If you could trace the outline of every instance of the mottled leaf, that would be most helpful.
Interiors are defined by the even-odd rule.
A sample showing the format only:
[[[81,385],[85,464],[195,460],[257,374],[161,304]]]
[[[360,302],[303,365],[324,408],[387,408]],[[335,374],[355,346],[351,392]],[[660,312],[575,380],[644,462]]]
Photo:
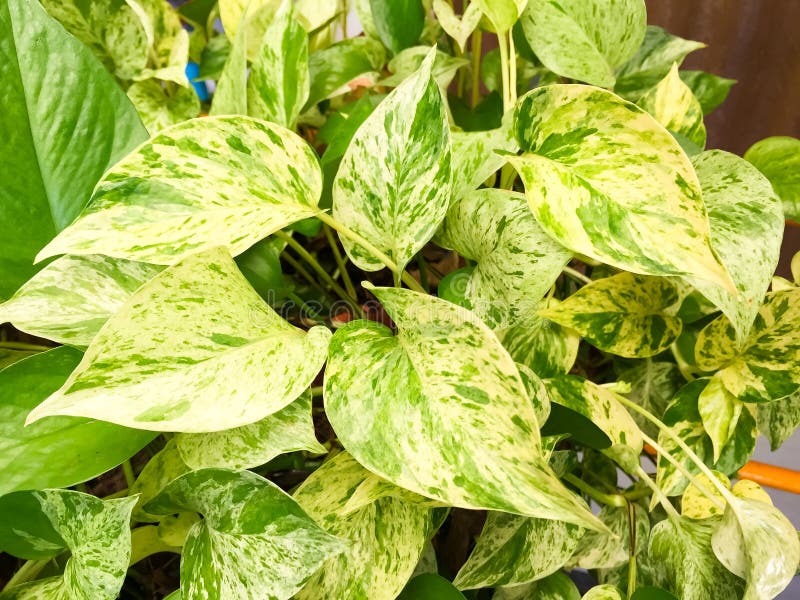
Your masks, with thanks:
[[[581,527],[560,521],[525,517],[499,512],[489,512],[485,524],[472,552],[454,580],[454,585],[460,589],[470,589],[520,584],[542,579],[558,570],[570,559],[584,532]],[[547,548],[547,552],[541,552],[541,548]]]
[[[800,221],[800,142],[797,138],[776,136],[763,139],[751,146],[744,155],[744,159],[755,165],[770,181],[776,193],[782,201],[786,218]]]
[[[384,325],[367,321],[355,321],[339,329],[331,342],[325,380],[325,403],[328,417],[345,448],[365,467],[391,482],[418,493],[456,506],[499,510],[532,516],[557,519],[596,528],[597,524],[581,502],[561,485],[542,458],[535,412],[514,363],[492,333],[473,313],[446,301],[400,288],[370,288],[399,329],[396,336]]]
[[[323,563],[346,548],[346,543],[323,530],[303,510],[298,503],[274,484],[252,472],[221,469],[202,469],[184,475],[170,483],[158,496],[145,505],[145,511],[165,515],[188,511],[203,514],[203,520],[192,526],[186,539],[181,560],[181,593],[189,598],[250,598],[261,597],[284,599],[291,598]]]
[[[247,13],[243,12],[241,16],[243,26],[238,28],[235,35],[226,26],[226,31],[231,40],[231,45],[223,67],[218,77],[209,112],[211,116],[224,115],[246,115],[248,111],[248,92],[247,88],[248,66],[247,60],[248,42]]]
[[[529,584],[500,588],[493,593],[492,600],[580,600],[580,593],[575,584],[567,575],[559,571],[545,578]]]
[[[668,405],[679,389],[685,382],[678,368],[674,363],[657,361],[648,358],[638,362],[620,372],[617,380],[630,386],[630,391],[625,394],[628,398],[658,417],[662,417]],[[654,438],[658,436],[659,430],[655,425],[636,411],[631,411],[631,415],[641,430],[646,434]]]
[[[386,59],[385,49],[379,41],[369,37],[357,37],[344,40],[329,47],[309,54],[309,71],[310,89],[306,109],[327,98],[331,98],[353,90],[359,86],[359,82],[372,84],[377,81]]]
[[[701,392],[698,398],[698,408],[704,428],[712,442],[714,463],[718,460],[724,447],[734,434],[744,405],[724,387],[718,379],[712,378]]]
[[[188,121],[161,132],[106,173],[94,192],[91,203],[76,221],[39,253],[38,260],[59,254],[100,254],[159,264],[172,264],[190,254],[216,246],[227,245],[235,256],[261,239],[292,223],[315,215],[322,185],[317,158],[312,150],[299,136],[280,126],[244,117],[215,117]]]
[[[387,66],[392,75],[378,82],[378,85],[394,87],[401,83],[421,66],[430,51],[429,46],[413,46],[400,52],[390,60]],[[454,57],[442,51],[437,50],[431,72],[431,76],[441,89],[446,90],[455,76],[459,68],[469,64],[469,61],[463,58]]]
[[[759,404],[757,408],[757,418],[759,430],[770,442],[771,449],[775,452],[784,442],[790,438],[800,425],[800,393],[795,393],[785,398],[772,402]]]
[[[41,598],[111,600],[118,597],[127,571],[131,544],[129,521],[135,498],[130,497],[103,501],[90,495],[68,490],[17,491],[0,498],[0,546],[6,551],[22,558],[36,559],[49,558],[67,549],[71,553],[62,575],[22,584],[0,595],[5,600],[17,600]]]
[[[727,97],[732,86],[737,82],[735,80],[722,77],[701,71],[684,70],[679,73],[680,77],[686,85],[688,85],[694,95],[700,103],[704,115],[707,115],[719,106]]]
[[[585,286],[559,304],[540,310],[538,315],[575,330],[589,342],[602,350],[626,357],[651,357],[664,351],[680,334],[682,326],[679,319],[669,314],[667,309],[678,301],[678,292],[668,278],[643,276],[624,272],[610,277],[601,279]]]
[[[433,235],[444,217],[450,201],[451,188],[449,129],[440,91],[431,78],[431,70],[434,54],[432,50],[419,70],[389,94],[364,122],[355,134],[343,158],[333,186],[333,216],[362,236],[391,258],[402,269]],[[384,268],[384,264],[368,251],[344,236],[341,241],[352,261],[362,270],[375,271]]]
[[[550,238],[539,226],[531,214],[524,195],[499,189],[484,189],[467,193],[450,208],[436,238],[438,244],[476,262],[466,282],[464,295],[470,308],[493,329],[505,329],[519,325],[532,319],[540,302],[571,258],[571,253]]]
[[[183,28],[179,15],[170,3],[160,0],[124,0],[137,10],[147,33],[149,43],[148,54],[150,59],[148,67],[134,79],[145,79],[154,78],[176,83],[188,88],[189,84],[186,74],[189,49],[189,33]]]
[[[121,308],[127,299],[143,284],[161,271],[161,267],[95,255],[81,256],[64,256],[52,262],[25,284],[6,302],[0,305],[0,322],[9,322],[22,331],[61,343],[79,346],[87,346],[107,320]]]
[[[569,562],[569,566],[588,569],[609,569],[626,564],[630,557],[631,527],[628,507],[620,507],[604,506],[600,511],[598,516],[608,528],[608,532],[587,531],[580,541],[572,558]],[[634,526],[636,555],[640,554],[647,548],[647,542],[650,532],[650,522],[646,511],[639,504],[634,504]]]
[[[153,134],[178,123],[198,116],[201,108],[200,101],[193,88],[177,86],[170,91],[155,80],[147,80],[133,83],[127,90],[127,95],[136,108],[146,128]]]
[[[511,152],[516,152],[519,148],[509,128],[504,125],[499,128],[486,131],[453,132],[451,136],[452,142],[453,201],[458,200],[461,196],[478,188],[505,164],[506,158],[495,151],[500,150]]]
[[[96,336],[79,365],[62,387],[30,413],[27,423],[52,415],[86,416],[142,429],[193,432],[216,431],[251,424],[283,408],[307,388],[322,366],[330,335],[325,327],[314,327],[307,333],[290,325],[274,312],[248,284],[225,249],[218,248],[191,256],[162,272],[135,293]],[[169,323],[168,336],[164,332],[165,323]]]
[[[613,87],[615,80],[614,70],[633,56],[644,39],[646,24],[646,9],[643,0],[584,0],[580,2],[559,3],[555,0],[529,0],[527,7],[520,20],[527,40],[535,54],[547,68],[561,76],[608,88]]]
[[[694,482],[689,484],[681,499],[681,514],[685,517],[693,519],[702,519],[714,516],[721,516],[726,502],[725,498],[709,477],[701,473],[695,477],[695,481],[706,491],[702,491]],[[726,488],[730,489],[730,480],[726,475],[717,471],[711,471],[714,475]],[[705,492],[709,492],[711,497],[707,496]]]
[[[468,6],[461,17],[456,15],[452,6],[445,0],[433,0],[432,8],[439,22],[446,33],[456,41],[462,53],[464,52],[467,40],[478,25],[483,14],[479,3],[473,3]]]
[[[657,275],[690,275],[732,288],[730,277],[711,251],[708,222],[697,178],[690,162],[677,143],[651,116],[607,91],[580,85],[553,85],[533,90],[519,102],[515,116],[515,133],[524,154],[507,158],[520,172],[534,216],[546,232],[571,250],[634,273]]]
[[[113,468],[132,456],[153,439],[156,434],[121,427],[104,422],[68,417],[57,417],[25,427],[25,418],[36,405],[61,386],[81,359],[81,352],[67,347],[60,347],[28,358],[0,372],[0,495],[18,490],[66,487],[91,479]]]
[[[295,492],[295,498],[327,531],[351,542],[346,551],[328,561],[298,595],[297,599],[308,600],[324,597],[358,600],[393,600],[406,584],[419,560],[425,543],[432,534],[432,509],[413,501],[413,494],[404,493],[405,500],[389,494],[370,501],[351,511],[353,492],[366,483],[378,479],[346,453],[340,453],[327,462],[310,476]]]
[[[700,103],[691,90],[680,78],[677,63],[672,68],[665,77],[638,100],[637,104],[649,113],[660,123],[673,134],[677,134],[679,141],[681,136],[689,140],[700,149],[704,149],[706,142],[706,129],[703,120],[703,112]]]

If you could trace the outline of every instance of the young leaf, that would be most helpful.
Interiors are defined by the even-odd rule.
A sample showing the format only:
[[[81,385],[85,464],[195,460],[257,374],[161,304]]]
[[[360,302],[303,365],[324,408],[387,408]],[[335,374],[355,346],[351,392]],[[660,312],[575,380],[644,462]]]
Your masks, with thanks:
[[[454,580],[454,585],[460,589],[470,589],[521,584],[544,578],[561,568],[572,555],[585,530],[573,524],[552,520],[525,517],[499,512],[489,512],[481,534],[478,538],[474,549]],[[545,553],[538,551],[544,547],[549,550]]]
[[[395,488],[398,492],[404,492],[407,501],[390,495],[372,499],[355,510],[351,509],[352,495],[364,482],[378,479],[362,467],[347,453],[341,453],[325,463],[306,480],[293,495],[305,510],[330,532],[350,542],[346,550],[326,563],[297,596],[298,600],[309,600],[324,597],[360,600],[394,600],[411,576],[422,552],[423,546],[432,534],[432,510],[426,505],[415,502],[412,498],[422,498]]]
[[[790,137],[775,136],[758,141],[746,151],[744,158],[753,164],[769,179],[776,193],[782,201],[784,213],[787,219],[800,220],[800,140]]]
[[[692,93],[700,103],[704,115],[708,115],[721,104],[727,97],[731,88],[736,82],[736,80],[724,78],[719,76],[701,71],[684,70],[679,72],[681,80],[691,89]]]
[[[757,409],[757,418],[759,430],[769,440],[772,451],[777,450],[800,426],[800,393],[795,393],[785,398],[773,402],[758,404]]]
[[[649,113],[679,140],[685,138],[701,150],[706,146],[706,129],[703,120],[703,113],[701,105],[690,89],[680,78],[677,64],[673,64],[672,68],[665,77],[638,100],[637,104]]]
[[[217,248],[189,257],[162,272],[135,293],[96,336],[83,359],[62,388],[31,412],[28,423],[53,415],[86,416],[142,429],[191,432],[217,431],[254,423],[286,406],[306,389],[321,368],[330,336],[328,328],[314,327],[307,333],[290,325],[269,307],[248,284],[225,249]],[[169,336],[164,335],[164,323],[170,323]]]
[[[670,517],[654,525],[650,536],[649,551],[657,584],[685,600],[707,600],[711,598],[741,598],[742,582],[735,575],[727,570],[714,555],[711,548],[712,532],[719,522],[719,517],[697,520],[682,517],[674,518]]]
[[[705,387],[698,397],[698,408],[704,428],[712,442],[714,463],[718,461],[724,447],[734,434],[743,408],[744,404],[728,392],[718,379],[712,378]]]
[[[131,535],[129,527],[130,514],[136,499],[131,497],[104,501],[87,494],[66,490],[19,491],[3,496],[0,501],[0,547],[11,554],[24,558],[35,559],[48,558],[69,549],[70,554],[62,575],[22,584],[3,593],[2,599],[19,600],[31,598],[90,598],[98,600],[112,600],[117,598],[124,580],[130,555]]]
[[[94,255],[82,256],[65,256],[53,261],[26,283],[6,302],[0,305],[0,322],[9,322],[22,331],[61,343],[87,347],[104,324],[140,286],[160,272],[162,267]]]
[[[677,366],[671,362],[660,362],[649,358],[636,362],[630,367],[620,372],[617,380],[630,386],[630,392],[625,394],[628,398],[658,417],[662,417],[668,405],[685,381]],[[643,432],[652,437],[657,438],[660,430],[651,422],[635,411],[631,411],[631,416]]]
[[[292,597],[312,574],[327,560],[340,553],[347,547],[344,541],[324,531],[302,509],[299,504],[274,484],[252,472],[221,469],[204,469],[188,473],[168,484],[164,490],[144,507],[147,512],[165,515],[181,512],[197,512],[205,517],[190,529],[185,542],[181,562],[181,593],[189,598],[243,598],[266,597],[280,600]]]
[[[99,254],[158,264],[172,264],[190,254],[221,245],[228,245],[233,255],[239,254],[264,237],[292,223],[315,215],[322,185],[318,161],[313,151],[299,136],[277,125],[244,117],[211,117],[184,122],[160,133],[109,170],[95,189],[91,203],[79,218],[39,253],[37,260],[60,254]]]
[[[325,400],[327,415],[345,448],[365,467],[399,486],[455,506],[500,510],[531,516],[558,519],[593,528],[598,526],[583,504],[558,481],[542,457],[535,413],[515,365],[492,332],[471,312],[446,301],[400,288],[370,288],[399,329],[396,337],[387,326],[367,321],[355,321],[338,330],[332,339],[325,379]]]
[[[0,62],[0,85],[5,126],[0,149],[6,173],[0,195],[0,215],[5,226],[0,243],[0,299],[5,299],[40,269],[32,265],[34,256],[58,232],[74,219],[89,199],[93,187],[105,170],[147,137],[147,133],[124,93],[87,48],[49,17],[36,0],[10,0],[0,5],[0,53],[5,59]]]
[[[178,86],[173,91],[169,91],[163,87],[161,83],[155,80],[147,80],[133,83],[127,90],[127,95],[136,108],[146,128],[153,134],[178,123],[198,116],[201,108],[200,101],[194,89]]]
[[[614,70],[633,56],[644,39],[646,27],[646,9],[643,0],[584,0],[580,2],[559,3],[554,0],[530,0],[520,20],[527,40],[535,54],[547,68],[561,76],[608,88],[613,87],[615,82]]]
[[[264,34],[258,56],[252,66],[247,91],[248,113],[252,116],[292,128],[309,95],[308,52],[308,41],[306,32],[293,15],[292,5],[289,0],[283,0],[274,15]]]
[[[374,27],[383,44],[394,54],[417,43],[422,33],[425,21],[425,9],[421,0],[395,0],[388,2],[381,0],[369,0],[370,10]]]
[[[559,304],[539,311],[538,315],[575,330],[593,345],[601,349],[624,357],[643,358],[654,356],[665,350],[680,334],[682,326],[680,319],[668,314],[667,309],[678,301],[678,291],[667,278],[642,276],[625,272],[598,280],[582,288]]]
[[[631,536],[630,532],[631,528],[628,507],[617,507],[605,506],[599,512],[598,517],[609,528],[608,532],[586,531],[579,542],[572,558],[569,562],[569,566],[587,569],[611,569],[627,563],[630,558]],[[646,550],[648,538],[650,534],[650,521],[646,510],[638,504],[634,504],[634,531],[635,551],[637,556]]]
[[[367,82],[371,85],[378,80],[382,68],[386,60],[386,53],[382,44],[377,40],[367,37],[358,37],[344,40],[324,49],[312,53],[309,57],[309,73],[310,85],[309,96],[305,109],[310,108],[325,99],[334,97],[351,91],[356,87],[358,82]]]
[[[744,341],[757,314],[778,263],[783,229],[783,217],[780,201],[773,192],[767,180],[753,167],[737,156],[717,149],[697,155],[693,160],[703,191],[703,199],[708,211],[711,228],[711,245],[735,283],[738,293],[735,295],[724,289],[704,281],[692,279],[691,284],[715,305],[722,309],[737,331],[737,341]]]
[[[335,218],[361,235],[392,259],[402,269],[433,235],[446,214],[451,195],[450,146],[449,129],[440,91],[430,75],[436,50],[432,50],[418,71],[389,94],[364,122],[355,134],[343,159],[333,185],[333,214]],[[382,269],[385,265],[368,251],[347,238],[341,240],[349,257],[361,270],[374,271]]]
[[[467,40],[478,25],[483,14],[479,3],[473,3],[468,6],[461,17],[456,16],[453,7],[445,0],[433,0],[432,8],[439,22],[446,33],[455,40],[462,53],[465,51]]]
[[[529,0],[475,0],[482,12],[490,22],[497,33],[502,34],[508,31],[519,18],[526,5]]]
[[[800,287],[767,294],[764,304],[759,310],[750,334],[742,346],[737,346],[735,333],[732,326],[722,317],[710,323],[700,333],[694,350],[700,368],[712,370],[722,367],[713,377],[719,380],[732,395],[744,402],[768,402],[784,398],[796,392],[800,387],[800,363],[797,358],[800,347]]]
[[[118,465],[135,454],[155,437],[154,433],[124,428],[104,422],[67,417],[59,417],[25,427],[25,418],[36,405],[61,386],[80,361],[82,353],[67,347],[60,347],[28,358],[5,369],[0,372],[0,496],[17,490],[67,487],[96,477]]]
[[[496,189],[482,189],[465,194],[459,201],[452,205],[436,237],[437,243],[477,263],[466,281],[465,296],[472,310],[494,329],[502,329],[512,327],[531,318],[540,302],[571,258],[571,253],[550,238],[538,225],[532,215],[522,194]]]
[[[529,584],[500,588],[492,595],[492,600],[580,600],[581,596],[575,584],[568,576],[561,571],[557,572],[541,580]]]
[[[785,589],[795,575],[800,557],[800,542],[793,526],[781,512],[770,504],[746,497],[731,496],[728,500],[725,512],[711,539],[714,554],[727,569],[747,582],[743,600],[770,600]]]
[[[709,226],[701,196],[700,186],[691,164],[674,139],[651,116],[607,91],[580,85],[553,85],[533,90],[519,102],[515,115],[515,134],[524,154],[517,157],[507,157],[520,173],[535,217],[545,231],[571,250],[634,273],[656,275],[691,275],[733,289],[733,283],[710,249]]]

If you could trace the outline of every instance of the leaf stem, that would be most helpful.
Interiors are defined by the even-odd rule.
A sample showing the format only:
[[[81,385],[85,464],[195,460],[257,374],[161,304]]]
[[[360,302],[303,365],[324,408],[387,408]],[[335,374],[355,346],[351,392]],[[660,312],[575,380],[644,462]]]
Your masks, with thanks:
[[[336,261],[345,287],[349,295],[356,299],[358,295],[353,284],[346,267],[346,260],[339,249],[338,243],[333,235],[331,228],[327,225],[323,223],[323,230],[330,246],[333,254]]]
[[[335,230],[342,236],[346,237],[371,253],[377,259],[387,267],[411,289],[421,293],[426,293],[419,283],[405,271],[401,271],[397,264],[389,257],[357,233],[345,225],[334,219],[330,214],[324,212],[317,215],[320,220]]]
[[[130,459],[122,463],[122,468],[123,472],[126,482],[128,489],[132,488],[136,479]]]
[[[637,578],[636,547],[636,515],[634,505],[629,499],[627,505],[629,532],[629,553],[627,587],[627,599],[630,600],[635,591]]]
[[[44,351],[51,350],[53,347],[36,344],[22,342],[8,341],[0,342],[0,348],[12,350],[33,351]]]
[[[23,565],[8,581],[1,591],[6,591],[18,585],[34,580],[45,567],[51,559],[44,559],[40,560],[28,560]]]
[[[501,68],[502,95],[503,101],[504,112],[508,111],[512,105],[511,100],[509,76],[510,71],[509,66],[508,48],[506,42],[505,35],[498,33],[497,40],[500,54]]]
[[[676,519],[679,518],[679,515],[669,500],[662,491],[651,479],[641,466],[639,466],[636,471],[636,475],[651,489],[654,495],[662,505],[669,516]]]
[[[509,29],[507,33],[508,38],[509,58],[508,69],[509,67],[509,94],[510,106],[514,106],[516,104],[517,96],[517,64],[515,47],[513,39],[513,30]]]
[[[482,33],[478,26],[472,34],[471,42],[472,64],[472,72],[471,105],[473,109],[477,106],[480,96],[480,83],[481,79],[480,74],[481,69],[482,47]]]
[[[593,283],[593,280],[582,273],[566,265],[562,270],[564,274],[565,274],[578,281],[587,285]]]
[[[626,507],[627,501],[622,495],[616,494],[607,494],[595,488],[571,473],[567,473],[562,478],[577,488],[596,501],[610,506],[619,507]]]

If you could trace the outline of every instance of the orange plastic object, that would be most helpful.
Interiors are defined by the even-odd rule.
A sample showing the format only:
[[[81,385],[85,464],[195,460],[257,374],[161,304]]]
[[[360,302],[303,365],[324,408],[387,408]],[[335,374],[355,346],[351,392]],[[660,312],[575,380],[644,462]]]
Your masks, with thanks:
[[[760,485],[800,495],[800,471],[780,467],[756,461],[750,461],[739,470],[738,477],[756,482]],[[658,453],[653,448],[646,444],[644,448],[647,453],[654,456]]]

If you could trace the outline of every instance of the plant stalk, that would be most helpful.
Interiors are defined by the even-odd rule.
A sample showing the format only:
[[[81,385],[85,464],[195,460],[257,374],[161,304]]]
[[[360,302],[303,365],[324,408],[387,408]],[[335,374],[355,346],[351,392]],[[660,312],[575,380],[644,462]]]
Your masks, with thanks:
[[[333,235],[331,228],[327,225],[323,223],[323,230],[330,246],[333,254],[336,261],[345,287],[349,295],[355,298],[359,297],[357,293],[348,272],[346,268],[346,260],[339,249],[338,243]]]
[[[471,106],[474,110],[480,100],[480,80],[482,45],[482,33],[478,26],[472,34],[471,42],[472,62],[472,73]]]
[[[616,507],[623,507],[627,505],[626,498],[618,494],[607,494],[595,488],[573,474],[569,473],[563,476],[563,479],[577,488],[593,499],[600,503]]]
[[[565,274],[579,282],[587,285],[593,283],[593,280],[582,273],[566,265],[562,270],[564,274]]]

